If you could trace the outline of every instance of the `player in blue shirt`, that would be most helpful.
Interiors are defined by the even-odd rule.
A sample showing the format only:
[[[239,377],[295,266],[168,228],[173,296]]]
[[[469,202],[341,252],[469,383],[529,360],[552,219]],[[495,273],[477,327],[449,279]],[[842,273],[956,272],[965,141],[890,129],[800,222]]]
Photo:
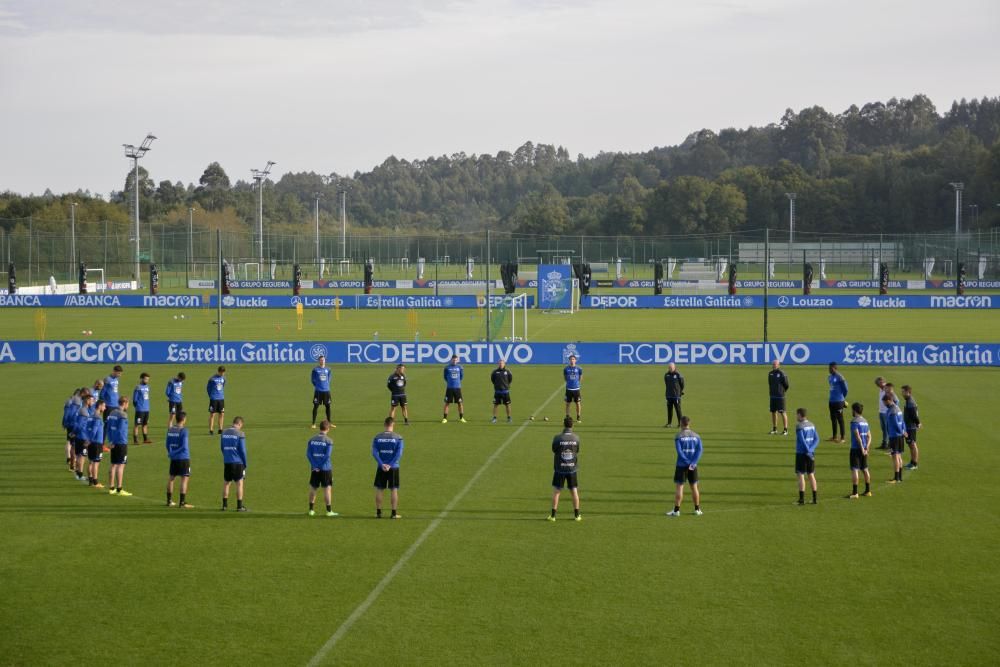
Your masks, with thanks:
[[[845,442],[845,430],[844,411],[847,405],[846,400],[848,393],[848,386],[846,380],[839,372],[836,362],[831,362],[828,367],[829,373],[828,377],[829,391],[829,410],[833,433],[829,441],[841,443]]]
[[[224,469],[224,482],[222,500],[222,512],[228,508],[230,485],[235,481],[237,489],[237,512],[244,512],[248,511],[244,504],[244,483],[247,464],[246,438],[243,431],[244,421],[242,417],[236,416],[233,421],[231,427],[222,431],[220,438],[220,445],[223,457]]]
[[[86,431],[88,466],[88,485],[99,489],[106,488],[99,481],[99,469],[103,454],[104,430],[103,414],[105,410],[105,401],[97,400],[94,412],[87,420]]]
[[[66,463],[70,472],[75,472],[74,459],[74,439],[75,441],[74,426],[75,418],[79,411],[82,405],[81,394],[86,390],[82,388],[74,389],[73,395],[64,403],[62,422],[62,427],[66,432],[66,444],[65,449]]]
[[[331,423],[331,428],[336,428],[331,421],[331,391],[330,387],[331,373],[331,369],[327,367],[325,356],[320,355],[317,360],[319,364],[311,370],[311,382],[314,389],[314,393],[312,411],[312,424],[311,428],[317,428],[316,421],[318,408],[321,404],[325,407],[326,420]]]
[[[703,446],[700,436],[690,428],[690,417],[686,415],[680,418],[680,430],[675,438],[675,447],[677,454],[674,478],[675,488],[676,486],[674,510],[666,514],[673,517],[680,516],[680,509],[683,498],[683,494],[685,479],[689,483],[695,510],[694,514],[700,517],[703,513],[700,507],[700,492],[698,486],[698,473],[697,466],[703,453]]]
[[[109,411],[106,421],[107,439],[111,446],[110,458],[111,462],[110,468],[109,495],[131,496],[132,494],[124,490],[123,485],[124,470],[127,462],[127,458],[129,431],[129,422],[127,412],[130,400],[126,397],[120,397],[117,406]]]
[[[905,423],[904,413],[894,401],[894,396],[888,393],[883,398],[883,402],[887,409],[886,419],[887,423],[887,432],[894,472],[894,478],[888,481],[891,485],[902,482],[902,455],[908,434]]]
[[[168,428],[175,423],[175,415],[183,410],[183,385],[186,378],[185,373],[181,372],[174,377],[170,379],[167,384],[165,390],[165,394],[168,401]]]
[[[850,429],[851,433],[850,466],[852,477],[852,492],[849,499],[858,499],[859,470],[863,473],[865,481],[865,491],[863,495],[867,497],[872,496],[870,484],[871,480],[868,462],[868,457],[872,438],[869,425],[863,415],[863,405],[859,402],[854,402],[851,407],[853,416]]]
[[[815,476],[815,453],[819,439],[815,427],[807,418],[807,411],[804,407],[796,410],[797,419],[796,434],[796,457],[795,468],[798,479],[798,488],[799,492],[798,505],[804,505],[805,477],[809,477],[812,493],[812,503],[817,505],[817,484]]]
[[[150,388],[149,383],[150,377],[148,373],[144,372],[140,374],[140,382],[133,391],[132,402],[135,412],[133,435],[133,443],[138,445],[138,434],[141,426],[143,437],[143,444],[151,444],[152,442],[148,437],[148,429],[150,405]]]
[[[175,424],[168,429],[165,443],[170,465],[166,496],[166,507],[193,508],[186,501],[191,468],[190,463],[189,434],[186,425],[186,413],[182,411],[175,416]],[[172,501],[175,477],[181,477],[179,504]]]
[[[458,355],[453,355],[450,361],[449,365],[445,366],[443,376],[446,383],[446,391],[444,401],[442,423],[447,423],[450,404],[456,402],[460,417],[459,421],[465,424],[463,399],[461,384],[464,377],[464,370],[460,364]]]
[[[390,489],[391,514],[392,519],[400,519],[398,512],[399,466],[404,447],[404,441],[402,437],[394,432],[394,420],[391,416],[384,419],[384,431],[373,437],[372,454],[377,463],[377,467],[374,481],[375,493],[376,518],[381,518],[384,489]]]
[[[72,429],[74,445],[74,467],[76,479],[81,482],[86,482],[87,478],[84,474],[84,465],[87,458],[88,446],[88,423],[94,411],[95,398],[87,389],[81,393],[81,403],[76,415],[72,419]]]
[[[100,400],[104,401],[106,408],[103,414],[105,422],[112,409],[118,406],[119,394],[119,384],[123,369],[121,365],[115,365],[109,375],[104,379],[102,389],[99,396]]]
[[[563,368],[563,372],[565,383],[565,416],[570,417],[570,404],[575,402],[576,410],[576,422],[582,422],[581,413],[582,409],[581,382],[583,373],[583,369],[577,366],[577,357],[571,354],[568,359],[569,365]]]
[[[220,432],[222,431],[224,423],[225,401],[226,368],[223,366],[218,366],[216,374],[209,378],[206,388],[209,400],[209,436],[214,434],[216,414],[219,417],[218,422]]]
[[[331,424],[325,420],[319,424],[319,433],[315,435],[308,441],[306,454],[311,468],[310,479],[309,505],[308,516],[316,516],[314,505],[318,489],[323,486],[326,505],[326,516],[335,518],[339,514],[332,511],[332,460],[333,442],[328,435]]]

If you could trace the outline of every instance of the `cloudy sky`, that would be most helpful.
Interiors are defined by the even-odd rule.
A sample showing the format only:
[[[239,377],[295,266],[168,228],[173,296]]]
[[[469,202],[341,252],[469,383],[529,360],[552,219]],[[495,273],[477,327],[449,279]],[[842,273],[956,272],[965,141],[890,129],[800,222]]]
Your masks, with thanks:
[[[661,0],[118,0],[0,0],[0,151],[0,190],[31,193],[89,190],[103,195],[122,188],[129,165],[120,146],[141,141],[148,131],[159,137],[142,163],[155,180],[196,182],[207,164],[218,160],[233,180],[250,178],[250,170],[275,160],[274,173],[309,171],[347,174],[371,169],[390,155],[410,159],[461,152],[472,154],[512,150],[527,140],[566,146],[571,155],[640,150],[679,143],[692,131],[775,123],[784,111],[818,104],[835,113],[871,101],[924,93],[943,111],[956,99],[1000,95],[1000,4],[994,0],[911,1],[739,0],[708,2]]]

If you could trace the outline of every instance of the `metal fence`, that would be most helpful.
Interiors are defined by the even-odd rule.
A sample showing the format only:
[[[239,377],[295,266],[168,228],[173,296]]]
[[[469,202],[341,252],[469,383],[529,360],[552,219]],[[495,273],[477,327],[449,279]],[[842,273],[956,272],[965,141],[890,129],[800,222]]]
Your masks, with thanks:
[[[816,277],[820,277],[820,264],[827,278],[871,278],[879,263],[886,263],[895,277],[923,278],[929,268],[932,278],[954,277],[957,262],[965,262],[968,277],[1000,278],[1000,228],[963,233],[858,235],[797,233],[790,245],[787,231],[752,230],[739,233],[648,237],[616,236],[547,236],[495,232],[432,235],[396,233],[375,235],[362,233],[317,235],[306,227],[301,234],[264,234],[262,255],[253,231],[221,232],[223,257],[236,269],[238,278],[291,278],[293,264],[299,264],[306,280],[322,277],[361,279],[365,262],[373,262],[376,278],[417,278],[418,259],[424,258],[425,278],[461,279],[471,276],[484,279],[489,258],[492,276],[498,277],[497,263],[514,262],[525,272],[538,263],[590,263],[596,278],[652,279],[654,262],[662,262],[674,267],[719,267],[736,263],[740,277],[763,276],[768,265],[775,277],[800,278],[804,261],[813,264]],[[10,221],[0,220],[0,252],[4,273],[13,262],[20,285],[75,281],[79,262],[104,270],[105,280],[134,280],[135,252],[131,226],[123,223],[75,221],[75,233],[63,232],[41,231],[19,219],[15,232]],[[213,277],[217,260],[216,231],[185,226],[152,224],[143,226],[139,257],[145,284],[150,262],[160,270],[161,288],[186,286],[188,279]],[[765,264],[765,249],[771,261]]]

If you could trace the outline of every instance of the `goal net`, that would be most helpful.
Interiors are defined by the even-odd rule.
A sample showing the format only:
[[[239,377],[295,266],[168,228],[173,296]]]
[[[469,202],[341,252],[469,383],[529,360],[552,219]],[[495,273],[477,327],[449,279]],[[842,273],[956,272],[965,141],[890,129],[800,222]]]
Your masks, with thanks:
[[[87,268],[86,272],[88,288],[94,291],[105,291],[107,286],[105,279],[105,272],[103,268]]]
[[[486,320],[484,316],[483,332],[488,334],[480,338],[492,340],[526,341],[528,333],[527,316],[528,299],[526,293],[514,295],[504,295],[495,305],[489,306],[489,328],[487,333],[486,326]]]

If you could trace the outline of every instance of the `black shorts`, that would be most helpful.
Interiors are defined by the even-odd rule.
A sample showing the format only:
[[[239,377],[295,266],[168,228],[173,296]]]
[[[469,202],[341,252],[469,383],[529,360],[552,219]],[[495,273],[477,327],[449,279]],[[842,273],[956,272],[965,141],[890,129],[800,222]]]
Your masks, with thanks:
[[[332,470],[311,470],[309,486],[314,489],[321,487],[327,488],[332,487],[333,483]]]
[[[446,388],[446,392],[444,400],[445,403],[463,403],[462,392],[461,388]]]
[[[172,402],[168,401],[168,414],[175,415],[183,411],[183,406],[182,402]]]
[[[581,393],[580,389],[575,389],[573,390],[567,389],[565,393],[565,402],[568,403],[572,402],[579,403],[581,400]]]
[[[906,438],[901,435],[900,436],[890,437],[889,440],[889,444],[891,453],[896,454],[902,454],[904,450]]]
[[[127,463],[128,444],[124,444],[122,445],[115,445],[111,446],[110,459],[112,465],[123,465]]]
[[[553,488],[558,489],[562,489],[564,485],[566,488],[573,489],[578,488],[577,472],[569,473],[554,472],[552,483]]]
[[[374,480],[374,487],[377,489],[398,489],[400,485],[399,478],[399,468],[391,468],[387,471],[383,470],[381,466],[377,468]]]
[[[225,412],[225,403],[224,399],[210,399],[208,411],[212,414],[217,413],[221,414]]]
[[[786,412],[786,406],[784,397],[770,397],[770,412],[775,413],[782,413]]]
[[[79,438],[74,438],[73,444],[75,456],[87,456],[87,441],[83,439]]]
[[[795,466],[795,470],[797,474],[811,474],[815,472],[815,459],[806,454],[796,453]]]
[[[189,459],[179,460],[174,460],[170,460],[169,475],[171,477],[178,477],[176,476],[186,477],[190,476],[190,472],[191,468]]]
[[[509,391],[507,392],[495,392],[493,399],[493,405],[510,405],[511,403],[510,395]]]
[[[103,455],[103,449],[101,443],[96,443],[87,449],[87,456],[88,460],[92,463],[97,463],[102,461]]]
[[[905,439],[907,444],[912,445],[917,444],[917,429],[911,425],[907,425],[907,435]]]
[[[843,412],[846,406],[846,402],[842,401],[838,402],[829,402],[829,412],[831,418],[836,418],[840,416]]]
[[[314,395],[313,400],[314,405],[319,405],[330,406],[332,401],[331,398],[331,392],[327,391],[314,391]]]
[[[850,451],[850,468],[853,470],[868,470],[868,456],[859,448],[852,448]]]
[[[696,468],[692,470],[685,466],[675,466],[674,483],[678,485],[683,485],[686,481],[692,484],[698,483],[698,469]]]
[[[392,394],[390,401],[391,406],[398,406],[405,407],[407,404],[407,399],[406,394]]]
[[[67,440],[71,443],[75,440],[74,430],[67,428],[66,431]]]
[[[137,426],[144,426],[148,424],[149,418],[149,411],[141,412],[137,411],[135,414],[134,424]]]
[[[238,463],[224,463],[224,482],[237,482],[242,480],[245,475],[245,465]]]

